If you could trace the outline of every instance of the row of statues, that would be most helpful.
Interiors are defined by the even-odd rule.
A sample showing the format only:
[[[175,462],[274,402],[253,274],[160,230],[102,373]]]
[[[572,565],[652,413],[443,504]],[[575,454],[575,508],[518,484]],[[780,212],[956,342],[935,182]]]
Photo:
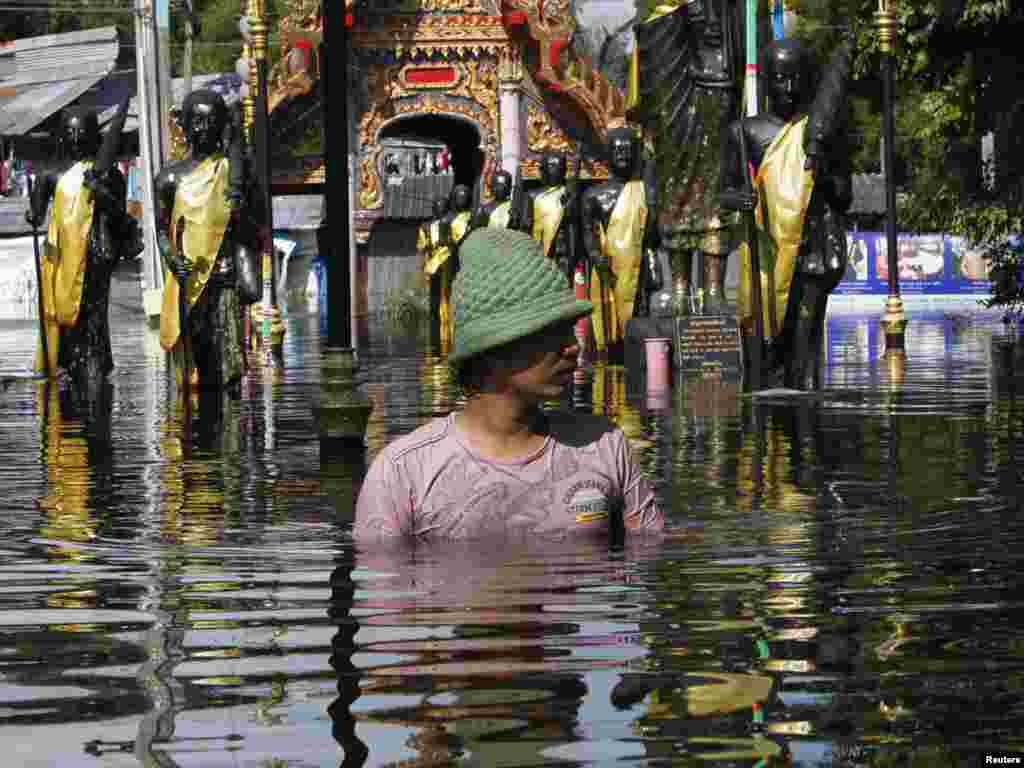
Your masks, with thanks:
[[[631,113],[642,125],[623,124],[610,128],[605,149],[610,179],[581,191],[576,179],[568,179],[566,156],[551,152],[541,159],[541,186],[524,193],[508,172],[498,171],[489,179],[494,201],[474,208],[469,188],[458,184],[450,197],[435,202],[434,219],[421,229],[419,242],[439,319],[441,344],[451,339],[448,293],[458,266],[459,244],[475,227],[509,227],[532,234],[572,283],[585,283],[595,308],[590,324],[597,354],[609,353],[624,342],[626,321],[637,316],[663,317],[689,312],[693,261],[703,263],[703,313],[737,313],[746,367],[752,363],[753,344],[763,344],[763,376],[797,389],[812,385],[817,372],[828,297],[845,274],[847,259],[844,215],[853,198],[843,116],[852,50],[849,41],[838,48],[819,79],[810,52],[797,40],[778,41],[764,48],[761,74],[769,109],[754,117],[739,116],[735,77],[728,71],[737,33],[714,0],[707,3],[662,4],[637,30],[637,54],[651,76],[636,95]],[[727,257],[738,251],[740,282],[735,309],[726,302],[724,285]],[[754,280],[761,281],[763,340],[755,335]],[[759,275],[752,274],[750,242],[756,236],[760,254]],[[665,56],[665,45],[677,46],[684,54],[675,60]]]
[[[607,354],[623,343],[626,323],[634,316],[666,316],[686,309],[694,253],[704,262],[705,312],[728,313],[723,284],[727,254],[739,251],[740,283],[736,306],[747,363],[756,342],[752,285],[761,281],[766,373],[802,389],[815,371],[828,297],[846,271],[845,213],[852,200],[844,117],[851,44],[842,44],[818,79],[809,52],[795,39],[767,45],[761,72],[769,109],[754,118],[738,115],[736,13],[730,0],[660,4],[636,28],[641,85],[631,97],[631,120],[607,131],[608,181],[582,188],[577,159],[570,179],[567,158],[555,152],[542,157],[540,186],[527,192],[511,174],[500,170],[490,180],[493,201],[477,206],[465,184],[434,204],[434,219],[421,228],[418,243],[439,317],[441,344],[451,343],[449,293],[459,266],[459,244],[478,226],[510,227],[531,233],[572,284],[583,285],[596,307],[591,321],[596,352]],[[244,306],[260,299],[260,262],[270,234],[261,223],[239,123],[219,94],[201,89],[187,96],[180,116],[190,155],[163,168],[155,182],[158,241],[166,273],[159,339],[189,383],[210,391],[234,388],[245,369]],[[111,275],[117,262],[141,251],[139,229],[127,210],[124,178],[115,164],[127,103],[103,137],[94,111],[66,109],[60,135],[68,166],[62,172],[42,175],[32,192],[29,220],[38,228],[52,205],[41,268],[41,332],[37,368],[55,376],[63,371],[83,393],[113,369],[108,312]],[[760,252],[760,274],[752,275],[749,242],[755,231]],[[682,52],[678,58],[665,57],[666,48]]]
[[[187,159],[166,165],[156,178],[156,212],[158,243],[165,270],[165,285],[160,320],[160,342],[176,361],[179,385],[185,376],[203,392],[235,388],[244,368],[243,306],[259,300],[261,239],[268,234],[256,224],[241,132],[219,93],[201,89],[188,95],[182,109],[183,130],[191,152]],[[42,175],[32,191],[27,219],[36,231],[46,220],[47,207],[51,209],[41,258],[40,303],[42,310],[40,341],[34,367],[51,378],[67,378],[73,391],[87,397],[100,390],[113,367],[109,321],[109,300],[112,275],[118,260],[135,257],[142,249],[140,228],[127,211],[125,180],[116,163],[127,102],[103,137],[95,111],[75,107],[62,112],[60,143],[68,165],[64,170]]]

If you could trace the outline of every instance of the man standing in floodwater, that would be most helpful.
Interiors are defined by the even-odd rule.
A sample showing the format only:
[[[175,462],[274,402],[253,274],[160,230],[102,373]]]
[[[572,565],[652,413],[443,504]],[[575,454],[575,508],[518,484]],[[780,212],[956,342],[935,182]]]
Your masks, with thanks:
[[[623,432],[605,418],[546,410],[540,404],[558,398],[573,376],[580,350],[573,330],[576,320],[592,313],[592,303],[576,298],[556,263],[543,255],[540,244],[522,232],[484,227],[469,235],[462,247],[462,266],[453,286],[454,342],[449,359],[467,396],[463,410],[433,420],[385,447],[371,465],[357,502],[354,532],[357,537],[470,538],[503,535],[561,538],[575,534],[606,536],[622,525],[626,531],[661,531],[665,523],[648,480],[641,474]]]

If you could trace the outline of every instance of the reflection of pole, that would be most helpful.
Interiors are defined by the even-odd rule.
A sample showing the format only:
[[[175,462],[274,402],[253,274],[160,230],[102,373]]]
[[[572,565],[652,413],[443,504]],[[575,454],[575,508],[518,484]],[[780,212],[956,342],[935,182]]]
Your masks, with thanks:
[[[328,614],[339,629],[332,641],[332,652],[330,663],[337,675],[339,697],[330,705],[328,710],[333,722],[332,734],[345,754],[340,768],[358,768],[364,765],[369,755],[369,750],[356,734],[355,721],[351,709],[361,692],[359,681],[360,675],[359,669],[351,659],[356,650],[355,637],[360,627],[353,613],[355,585],[351,575],[354,568],[353,550],[348,547],[341,563],[331,574],[331,603]]]
[[[879,11],[875,14],[883,65],[883,88],[884,92],[883,125],[886,208],[886,232],[888,267],[888,295],[885,312],[881,321],[886,335],[886,354],[905,356],[905,328],[907,322],[900,293],[898,267],[895,178],[894,174],[895,152],[895,39],[897,22],[888,0],[879,0]]]

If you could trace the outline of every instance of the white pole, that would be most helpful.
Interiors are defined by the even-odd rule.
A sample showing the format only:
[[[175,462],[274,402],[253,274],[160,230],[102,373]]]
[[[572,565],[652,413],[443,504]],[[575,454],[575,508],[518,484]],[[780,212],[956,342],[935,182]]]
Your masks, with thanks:
[[[756,116],[758,112],[758,62],[757,51],[758,43],[757,38],[758,0],[746,0],[746,65],[744,89],[746,116]]]
[[[154,201],[154,184],[159,162],[159,153],[155,151],[158,139],[154,136],[151,103],[155,64],[151,32],[154,22],[148,0],[136,0],[136,18],[137,118],[141,162],[142,224],[144,244],[143,261],[143,306],[147,318],[159,317],[163,285],[163,270],[156,239],[156,227]]]

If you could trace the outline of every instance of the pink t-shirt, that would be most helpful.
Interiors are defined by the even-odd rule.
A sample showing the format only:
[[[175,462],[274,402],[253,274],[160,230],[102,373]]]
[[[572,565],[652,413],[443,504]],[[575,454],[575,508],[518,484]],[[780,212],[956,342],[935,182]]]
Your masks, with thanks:
[[[469,445],[456,426],[454,413],[426,424],[386,446],[374,460],[363,483],[357,503],[354,533],[359,538],[382,536],[439,537],[460,539],[513,534],[560,538],[574,534],[607,535],[611,511],[621,505],[625,530],[661,531],[665,523],[648,480],[639,471],[623,432],[605,418],[588,415],[548,412],[548,436],[540,449],[522,458],[498,461],[480,456]]]

